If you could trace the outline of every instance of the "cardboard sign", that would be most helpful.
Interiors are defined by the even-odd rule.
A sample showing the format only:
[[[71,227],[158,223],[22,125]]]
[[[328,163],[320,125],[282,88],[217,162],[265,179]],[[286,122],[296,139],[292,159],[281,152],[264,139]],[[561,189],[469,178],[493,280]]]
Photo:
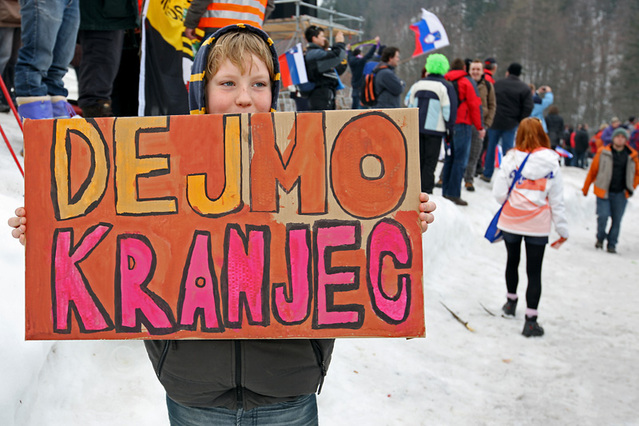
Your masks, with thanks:
[[[422,243],[418,214],[420,183],[416,108],[392,110],[122,118],[38,120],[25,123],[26,203],[28,222],[26,253],[26,339],[82,339],[283,338],[360,336],[415,337],[425,335],[422,282]]]

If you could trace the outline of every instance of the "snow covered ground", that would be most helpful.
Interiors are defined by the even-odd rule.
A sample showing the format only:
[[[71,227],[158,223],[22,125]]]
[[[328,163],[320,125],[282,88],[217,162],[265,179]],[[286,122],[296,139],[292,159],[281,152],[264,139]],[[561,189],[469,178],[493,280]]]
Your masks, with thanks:
[[[321,425],[488,425],[503,424],[534,425],[538,424],[639,425],[639,373],[637,368],[639,311],[634,304],[639,301],[639,200],[631,198],[625,215],[617,255],[595,250],[595,197],[580,194],[586,171],[564,167],[565,195],[572,237],[558,250],[546,248],[539,322],[547,332],[542,338],[523,338],[523,311],[521,305],[515,321],[498,316],[505,297],[504,271],[506,255],[503,244],[490,244],[481,236],[498,206],[491,196],[489,184],[479,181],[476,193],[463,192],[470,206],[457,207],[436,192],[436,220],[424,237],[426,339],[342,339],[337,342],[333,360],[319,400]],[[23,180],[3,142],[0,148],[0,268],[2,272],[0,306],[0,425],[168,425],[163,393],[140,341],[74,341],[44,342],[24,341],[24,250],[10,235],[6,221],[23,202]],[[21,134],[12,114],[0,114],[0,122],[18,153],[22,146]],[[471,333],[440,304],[444,303],[474,328]],[[525,268],[522,262],[520,296],[525,297]]]

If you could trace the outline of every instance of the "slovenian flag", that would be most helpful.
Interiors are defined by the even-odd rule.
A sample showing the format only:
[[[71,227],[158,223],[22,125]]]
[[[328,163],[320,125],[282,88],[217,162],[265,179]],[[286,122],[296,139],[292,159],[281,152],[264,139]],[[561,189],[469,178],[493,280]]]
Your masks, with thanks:
[[[285,53],[279,56],[279,60],[282,86],[285,87],[302,84],[308,82],[302,47],[300,42],[294,48],[290,49]]]
[[[495,159],[494,168],[500,168],[500,166],[502,162],[503,153],[501,145],[497,145],[495,149]]]
[[[559,146],[558,145],[555,149],[558,154],[563,157],[571,159],[572,157],[573,159],[573,154],[570,153],[570,152],[563,148]]]
[[[423,9],[422,10],[422,20],[408,27],[415,33],[416,44],[415,42],[415,49],[412,55],[413,58],[426,53],[449,45],[449,41],[445,30],[439,19],[436,15]]]

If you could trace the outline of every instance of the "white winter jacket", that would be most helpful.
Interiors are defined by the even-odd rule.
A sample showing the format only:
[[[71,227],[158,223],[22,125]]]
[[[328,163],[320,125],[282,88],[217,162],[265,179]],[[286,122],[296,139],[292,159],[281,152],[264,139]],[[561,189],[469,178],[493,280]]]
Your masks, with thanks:
[[[498,224],[498,228],[504,231],[519,235],[536,236],[549,236],[551,229],[551,222],[554,223],[556,231],[561,237],[568,238],[568,231],[563,194],[563,183],[559,163],[559,156],[555,151],[545,148],[537,148],[529,157],[522,171],[522,177],[515,185],[502,211]],[[516,170],[526,157],[528,153],[512,148],[505,156],[495,178],[493,189],[493,194],[499,203],[503,203],[506,198]]]

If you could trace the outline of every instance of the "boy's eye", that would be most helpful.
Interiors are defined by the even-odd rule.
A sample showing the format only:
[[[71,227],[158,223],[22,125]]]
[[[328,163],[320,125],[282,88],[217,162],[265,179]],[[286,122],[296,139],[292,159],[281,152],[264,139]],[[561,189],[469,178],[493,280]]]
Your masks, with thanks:
[[[222,86],[231,87],[235,85],[233,81],[225,81],[221,83]]]
[[[257,82],[253,84],[256,86],[259,87],[268,87],[268,84],[264,82]]]

